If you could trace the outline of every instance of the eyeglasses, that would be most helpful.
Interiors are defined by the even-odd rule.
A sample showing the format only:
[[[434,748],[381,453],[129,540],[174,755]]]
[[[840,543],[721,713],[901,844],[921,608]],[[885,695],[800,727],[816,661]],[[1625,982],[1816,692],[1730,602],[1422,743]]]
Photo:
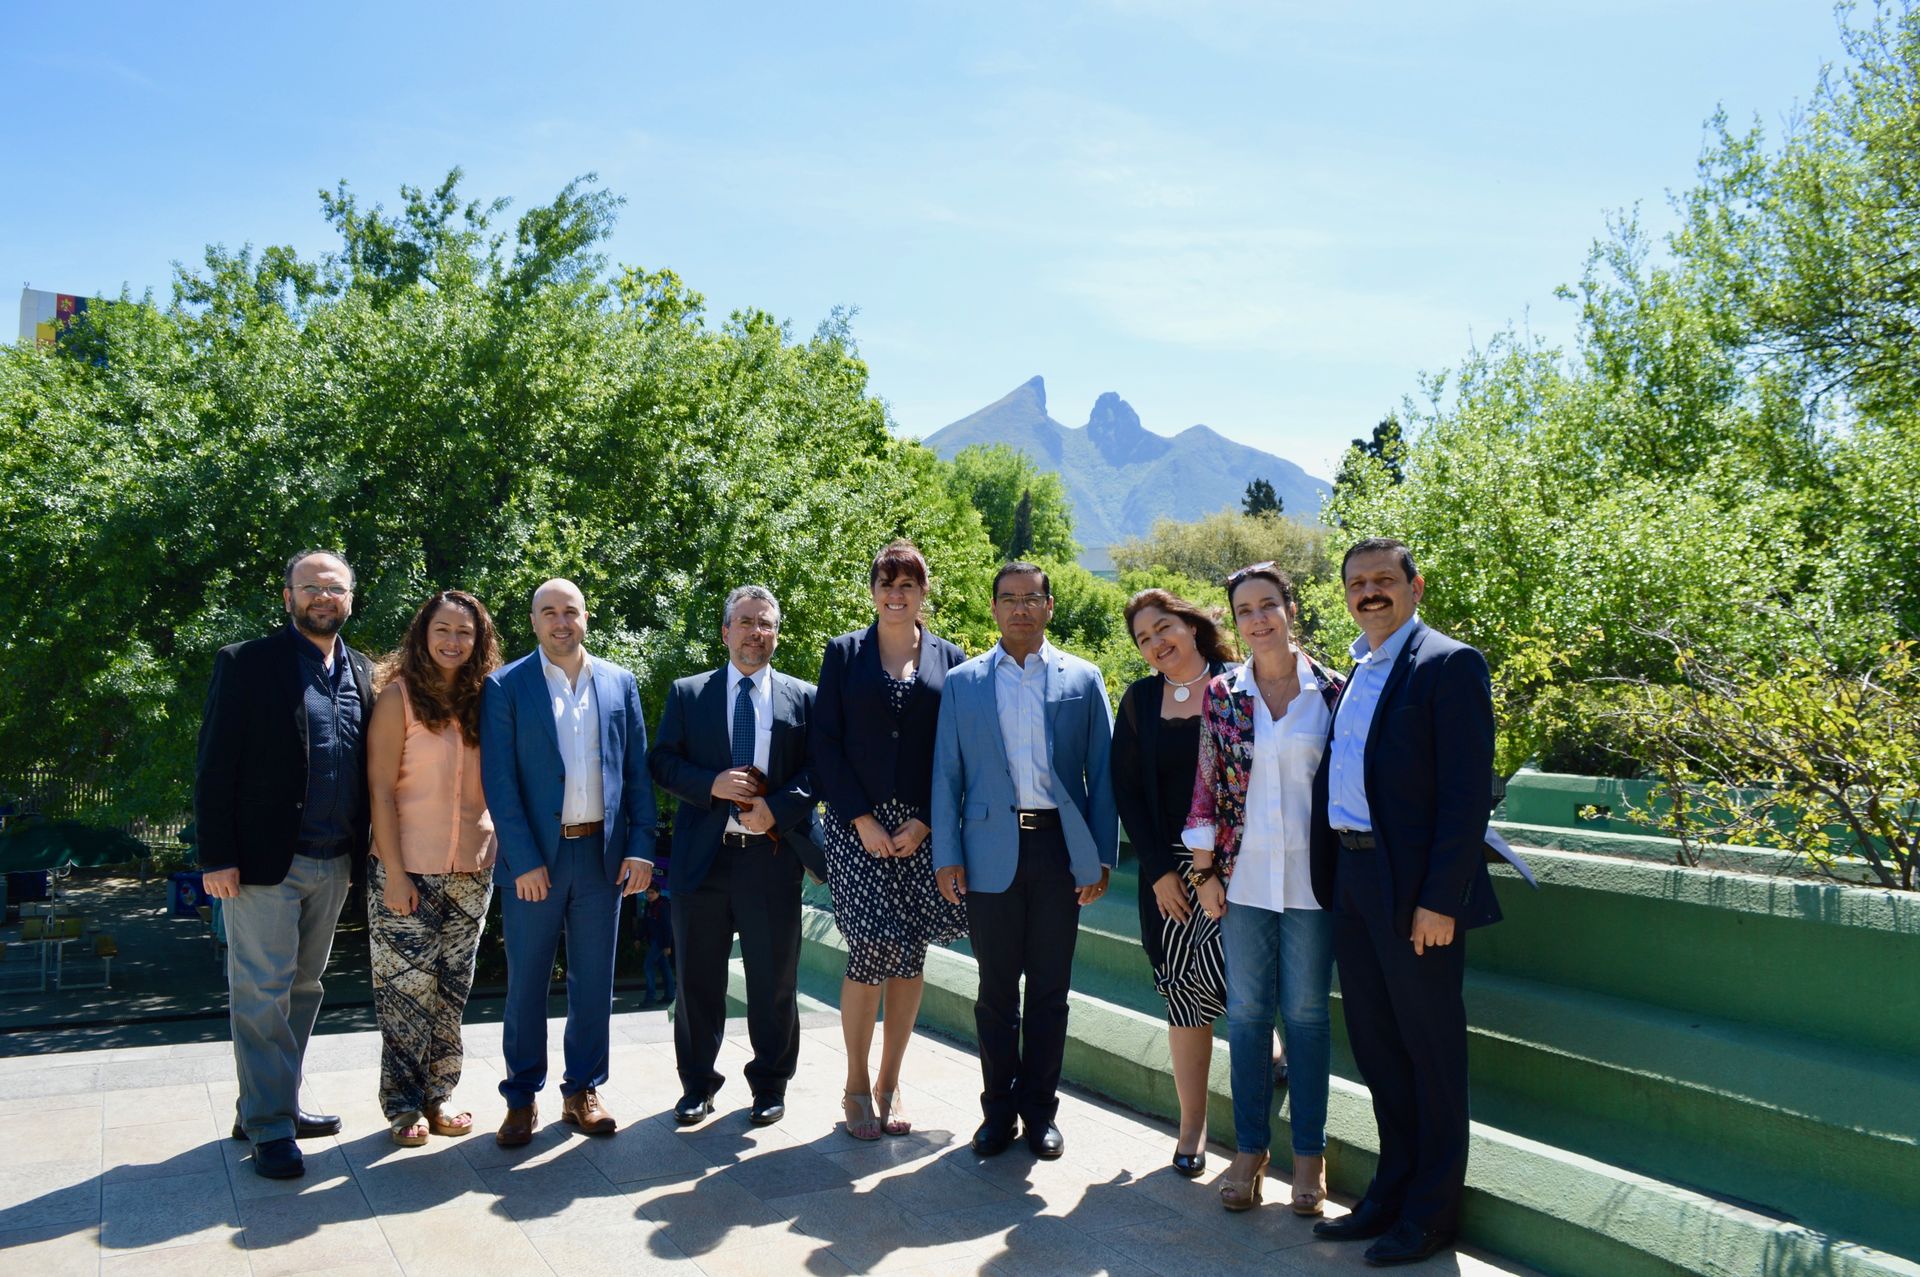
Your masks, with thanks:
[[[760,633],[777,633],[779,628],[778,622],[762,618],[740,618],[729,623],[733,628],[744,629]]]
[[[1049,599],[1049,595],[1033,593],[1021,595],[1001,594],[996,596],[996,604],[1024,611],[1041,609]]]
[[[333,599],[343,599],[352,593],[351,587],[339,585],[326,585],[304,584],[295,588],[309,600],[316,600],[323,596]]]

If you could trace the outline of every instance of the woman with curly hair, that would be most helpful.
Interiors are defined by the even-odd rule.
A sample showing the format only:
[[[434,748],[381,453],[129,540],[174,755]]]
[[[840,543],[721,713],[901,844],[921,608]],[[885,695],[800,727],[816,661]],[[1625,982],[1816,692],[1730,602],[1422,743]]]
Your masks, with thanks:
[[[421,605],[400,648],[382,663],[376,675],[377,698],[366,740],[374,842],[369,867],[369,926],[376,1014],[382,1033],[381,1102],[395,1143],[410,1147],[425,1144],[429,1134],[464,1136],[474,1127],[471,1113],[445,1111],[464,1065],[460,1024],[474,973],[478,943],[491,895],[496,841],[481,782],[479,735],[483,681],[501,662],[493,624],[484,604],[463,590],[443,590]]]

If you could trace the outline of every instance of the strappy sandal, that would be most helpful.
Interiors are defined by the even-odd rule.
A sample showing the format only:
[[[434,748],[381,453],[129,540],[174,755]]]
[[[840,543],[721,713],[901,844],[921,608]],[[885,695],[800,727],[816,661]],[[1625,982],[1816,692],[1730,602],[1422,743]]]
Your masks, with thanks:
[[[473,1118],[470,1112],[463,1111],[450,1116],[445,1113],[443,1103],[434,1103],[424,1108],[423,1112],[432,1134],[447,1137],[457,1137],[469,1134],[474,1130]]]
[[[900,1098],[901,1092],[897,1089],[890,1092],[876,1092],[874,1098],[876,1100],[882,1128],[887,1136],[900,1136],[911,1132],[912,1126],[910,1119],[899,1115],[901,1107]]]
[[[881,1138],[881,1124],[875,1113],[871,1096],[864,1093],[844,1092],[843,1097],[843,1108],[845,1115],[843,1127],[848,1135],[861,1141],[875,1141]]]
[[[1235,1179],[1223,1174],[1219,1181],[1219,1191],[1225,1210],[1236,1212],[1250,1210],[1262,1202],[1265,1173],[1270,1161],[1269,1152],[1262,1150],[1249,1178]]]
[[[1298,1216],[1322,1216],[1327,1193],[1325,1179],[1325,1163],[1323,1157],[1302,1158],[1296,1156],[1291,1201],[1291,1211]],[[1303,1162],[1318,1164],[1314,1168],[1314,1187],[1302,1188],[1300,1182]]]
[[[429,1122],[422,1113],[415,1111],[392,1119],[390,1123],[390,1137],[395,1144],[404,1147],[420,1147],[428,1143]]]

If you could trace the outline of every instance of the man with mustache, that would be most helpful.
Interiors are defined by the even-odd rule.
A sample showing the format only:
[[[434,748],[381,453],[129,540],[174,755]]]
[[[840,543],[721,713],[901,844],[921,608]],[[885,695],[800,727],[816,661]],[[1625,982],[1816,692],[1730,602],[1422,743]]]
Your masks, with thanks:
[[[252,1141],[254,1172],[267,1178],[297,1178],[305,1173],[297,1138],[319,1138],[339,1132],[339,1117],[304,1113],[297,1109],[304,1055],[323,997],[322,977],[355,866],[367,853],[370,822],[363,731],[372,705],[371,662],[339,637],[352,609],[354,577],[342,555],[305,549],[287,561],[282,598],[290,623],[270,636],[228,646],[217,654],[199,736],[194,795],[196,850],[207,894],[224,903],[231,1025],[239,1089],[234,1137]]]
[[[824,856],[810,838],[815,804],[809,759],[809,728],[816,687],[771,669],[781,621],[780,605],[764,585],[742,585],[728,593],[720,633],[730,659],[717,669],[681,679],[672,686],[649,762],[655,782],[680,799],[673,823],[673,934],[677,983],[675,1055],[683,1093],[674,1110],[675,1122],[691,1126],[708,1116],[724,1079],[715,1067],[725,1030],[728,961],[735,934],[739,937],[746,984],[749,1036],[754,1055],[744,1070],[751,1095],[750,1122],[765,1126],[782,1120],[786,1087],[796,1070],[799,1042],[797,987],[803,869],[825,877]]]
[[[1316,1235],[1337,1240],[1375,1239],[1364,1255],[1371,1265],[1420,1261],[1451,1245],[1457,1231],[1469,1140],[1466,1022],[1462,993],[1465,931],[1501,918],[1484,857],[1492,792],[1494,729],[1488,666],[1479,652],[1424,625],[1415,613],[1425,586],[1404,543],[1375,537],[1348,549],[1342,567],[1348,610],[1363,632],[1351,650],[1357,664],[1335,709],[1330,743],[1315,781],[1312,868],[1316,897],[1334,916],[1334,942],[1348,1034],[1356,1062],[1372,1096],[1380,1142],[1379,1164],[1366,1194],[1349,1215],[1315,1225]]]
[[[589,618],[583,594],[571,580],[552,579],[535,589],[530,611],[538,649],[487,676],[482,705],[482,782],[500,848],[495,877],[502,888],[502,927],[509,964],[503,1021],[504,1079],[499,1086],[509,1108],[495,1138],[499,1146],[514,1147],[530,1143],[538,1120],[536,1097],[547,1076],[547,1002],[555,954],[563,930],[567,948],[562,1120],[588,1134],[613,1134],[618,1124],[597,1095],[609,1076],[612,991],[620,905],[623,897],[644,891],[652,876],[652,862],[640,853],[651,845],[658,812],[645,767],[648,734],[634,675],[584,650]]]

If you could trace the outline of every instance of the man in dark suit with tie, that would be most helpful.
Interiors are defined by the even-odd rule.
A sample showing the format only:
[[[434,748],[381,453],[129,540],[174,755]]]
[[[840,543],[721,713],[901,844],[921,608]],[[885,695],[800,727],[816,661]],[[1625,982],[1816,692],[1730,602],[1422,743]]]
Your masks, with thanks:
[[[352,610],[354,577],[339,554],[309,549],[293,556],[285,570],[283,598],[290,624],[269,636],[226,647],[216,657],[199,739],[194,794],[197,854],[207,895],[222,901],[227,935],[231,1027],[240,1089],[234,1135],[252,1141],[255,1173],[271,1178],[299,1178],[305,1167],[296,1140],[338,1133],[338,1117],[303,1113],[297,1107],[303,1058],[323,997],[322,977],[355,866],[367,854],[370,818],[365,772],[364,729],[373,704],[370,662],[339,637]]]
[[[1469,1141],[1466,1022],[1462,992],[1465,931],[1500,919],[1485,859],[1487,821],[1492,802],[1494,727],[1488,667],[1480,652],[1425,626],[1415,613],[1425,587],[1407,547],[1397,540],[1376,537],[1350,548],[1342,566],[1348,610],[1364,632],[1352,649],[1357,665],[1336,707],[1329,748],[1316,778],[1312,867],[1316,896],[1335,916],[1335,947],[1347,1030],[1358,1068],[1372,1095],[1380,1142],[1379,1166],[1365,1195],[1348,1216],[1315,1225],[1316,1235],[1337,1240],[1376,1239],[1364,1257],[1375,1266],[1420,1261],[1451,1245],[1458,1227]]]
[[[567,944],[567,1004],[561,1120],[590,1135],[612,1134],[618,1125],[597,1095],[610,1070],[610,1020],[619,910],[622,898],[644,890],[651,878],[650,852],[658,812],[645,768],[646,726],[633,674],[584,650],[589,617],[582,592],[570,581],[555,578],[534,591],[531,620],[539,647],[488,676],[483,696],[482,780],[500,847],[495,880],[512,888],[500,894],[509,975],[502,1030],[506,1076],[499,1086],[509,1108],[495,1140],[507,1148],[530,1143],[538,1118],[536,1100],[547,1076],[547,1008],[552,968],[562,932]]]
[[[733,590],[725,602],[721,635],[730,657],[719,669],[679,680],[672,686],[649,762],[655,782],[680,799],[673,826],[673,931],[678,991],[675,1019],[676,1062],[684,1092],[673,1113],[681,1125],[695,1124],[714,1111],[712,1098],[724,1082],[715,1065],[724,1035],[728,961],[734,936],[739,935],[747,989],[748,1027],[754,1057],[746,1067],[753,1124],[766,1126],[783,1118],[786,1086],[796,1070],[799,1042],[797,975],[800,938],[800,892],[805,868],[824,876],[824,862],[811,834],[815,801],[811,784],[808,734],[815,687],[771,669],[781,621],[778,603],[766,587],[746,584]]]

